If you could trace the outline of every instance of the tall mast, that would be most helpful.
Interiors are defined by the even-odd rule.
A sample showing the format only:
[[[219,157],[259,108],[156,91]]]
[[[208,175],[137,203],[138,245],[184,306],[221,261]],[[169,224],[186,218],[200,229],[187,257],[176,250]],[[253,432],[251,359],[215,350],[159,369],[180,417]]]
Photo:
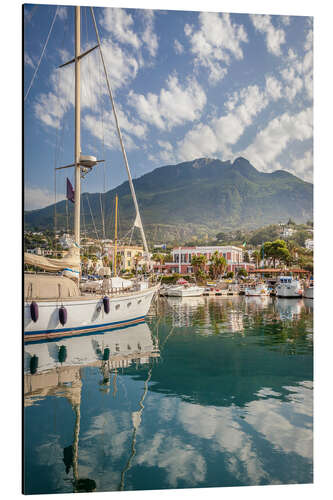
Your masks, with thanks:
[[[80,138],[80,57],[80,7],[76,5],[75,10],[75,149],[74,153],[75,167],[75,195],[74,218],[74,239],[76,244],[80,246],[80,193],[81,189],[80,182],[80,155],[81,151]]]
[[[116,195],[115,204],[115,235],[114,254],[114,276],[117,276],[117,227],[118,209],[118,195]]]

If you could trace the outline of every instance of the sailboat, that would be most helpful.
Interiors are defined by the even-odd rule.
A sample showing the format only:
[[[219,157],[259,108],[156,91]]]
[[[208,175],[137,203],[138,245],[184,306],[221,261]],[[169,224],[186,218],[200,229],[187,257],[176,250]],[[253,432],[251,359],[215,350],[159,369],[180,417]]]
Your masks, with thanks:
[[[24,264],[37,267],[51,273],[61,273],[61,275],[41,273],[37,274],[24,273],[24,341],[32,341],[79,335],[95,331],[124,327],[144,321],[159,285],[145,281],[133,282],[130,288],[113,288],[109,268],[105,268],[102,291],[88,294],[81,291],[79,287],[79,280],[81,271],[80,254],[80,213],[81,191],[81,175],[91,171],[100,161],[93,156],[81,154],[80,131],[80,60],[93,50],[98,49],[100,54],[112,107],[116,126],[136,213],[134,225],[140,229],[144,247],[144,255],[147,260],[149,253],[141,218],[117,115],[93,9],[90,8],[97,40],[96,46],[81,53],[80,33],[81,15],[79,5],[75,9],[75,57],[63,65],[74,63],[75,67],[75,134],[74,163],[61,168],[75,168],[74,213],[74,244],[62,259],[52,259],[27,253],[24,254]]]

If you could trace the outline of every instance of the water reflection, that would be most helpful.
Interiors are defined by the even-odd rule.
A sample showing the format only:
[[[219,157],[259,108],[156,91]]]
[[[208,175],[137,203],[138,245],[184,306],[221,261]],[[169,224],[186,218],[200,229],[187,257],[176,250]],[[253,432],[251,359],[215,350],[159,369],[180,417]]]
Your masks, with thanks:
[[[101,491],[312,482],[312,309],[304,301],[255,297],[162,298],[151,310],[148,322],[126,329],[95,335],[25,346],[24,364],[26,489],[28,493],[43,493],[81,491]]]

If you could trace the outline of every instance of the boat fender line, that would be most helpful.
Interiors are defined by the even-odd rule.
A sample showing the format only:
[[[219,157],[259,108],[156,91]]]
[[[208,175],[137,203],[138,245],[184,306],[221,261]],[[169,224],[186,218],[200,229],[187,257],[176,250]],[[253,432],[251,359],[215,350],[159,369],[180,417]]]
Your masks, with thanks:
[[[61,345],[58,352],[58,359],[60,363],[62,363],[66,361],[67,357],[67,349],[65,345]]]
[[[110,349],[111,348],[107,347],[104,349],[103,356],[103,361],[108,361],[110,356]]]
[[[109,297],[105,296],[103,299],[104,310],[107,315],[110,311],[110,301]]]
[[[34,300],[30,305],[30,309],[31,319],[35,322],[37,322],[39,315],[39,310],[38,305]]]
[[[59,319],[60,323],[64,326],[66,324],[67,320],[67,309],[63,306],[62,305],[59,309]]]
[[[30,359],[30,372],[32,375],[36,373],[38,368],[38,357],[35,355],[33,355]]]

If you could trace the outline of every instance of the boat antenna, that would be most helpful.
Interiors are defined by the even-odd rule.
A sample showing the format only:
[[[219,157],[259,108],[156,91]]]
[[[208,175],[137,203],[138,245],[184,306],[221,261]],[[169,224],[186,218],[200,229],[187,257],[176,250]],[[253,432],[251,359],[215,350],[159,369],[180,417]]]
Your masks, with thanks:
[[[149,253],[146,239],[142,224],[141,218],[133,183],[125,149],[119,124],[112,92],[108,76],[104,58],[102,49],[97,25],[94,13],[93,7],[90,7],[98,45],[106,79],[109,95],[111,102],[117,130],[126,169],[128,177],[131,192],[136,212],[136,216],[134,225],[140,229],[141,235],[143,241],[145,257],[148,260]]]

